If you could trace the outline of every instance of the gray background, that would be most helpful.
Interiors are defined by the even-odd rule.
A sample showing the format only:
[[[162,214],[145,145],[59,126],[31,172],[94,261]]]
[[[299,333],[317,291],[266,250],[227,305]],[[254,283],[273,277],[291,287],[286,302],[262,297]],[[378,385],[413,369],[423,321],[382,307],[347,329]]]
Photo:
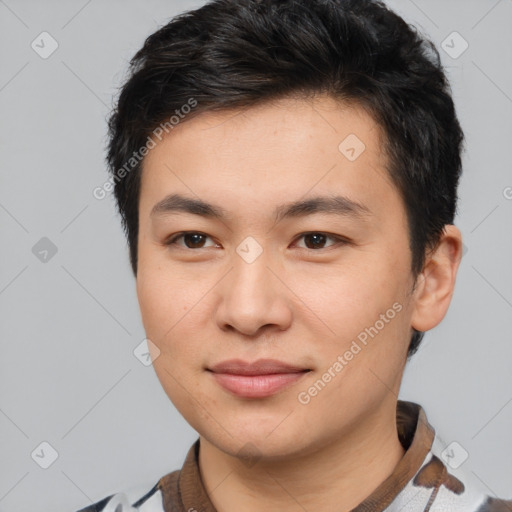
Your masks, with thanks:
[[[117,1],[57,1],[0,0],[0,140],[2,184],[0,191],[1,260],[0,271],[1,356],[0,361],[0,511],[75,510],[109,494],[140,484],[151,485],[167,472],[179,468],[188,449],[197,436],[164,394],[151,366],[144,366],[132,353],[144,338],[127,250],[112,197],[99,201],[91,193],[107,179],[104,157],[106,118],[128,61],[147,36],[178,12],[204,4],[200,1],[143,0]],[[451,80],[457,109],[467,140],[457,224],[462,231],[467,249],[461,264],[452,305],[443,323],[426,335],[422,347],[407,368],[400,397],[422,403],[430,421],[446,444],[457,441],[470,455],[460,468],[474,474],[493,496],[512,497],[512,188],[510,149],[512,138],[512,1],[394,0],[388,4],[436,42]],[[30,46],[43,30],[49,32],[60,46],[45,60]],[[442,50],[443,41],[456,30],[470,45],[457,59]],[[45,470],[30,456],[46,440],[58,453],[58,458]],[[58,248],[41,262],[32,248],[45,236]]]

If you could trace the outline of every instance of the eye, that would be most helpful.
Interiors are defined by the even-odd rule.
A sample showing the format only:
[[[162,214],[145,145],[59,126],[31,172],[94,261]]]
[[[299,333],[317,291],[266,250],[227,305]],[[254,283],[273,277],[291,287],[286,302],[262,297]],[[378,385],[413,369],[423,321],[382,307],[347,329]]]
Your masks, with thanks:
[[[347,244],[348,241],[340,237],[321,232],[311,232],[307,233],[303,233],[299,238],[304,238],[306,247],[299,247],[302,248],[315,250],[327,248],[325,246],[326,240],[330,239],[336,242],[341,245]],[[331,247],[337,243],[327,247]]]
[[[173,246],[173,245],[187,249],[200,249],[206,247],[210,247],[204,245],[205,239],[211,238],[207,235],[203,233],[199,232],[182,232],[173,236],[166,241],[163,245],[169,246]],[[182,238],[185,245],[179,244],[176,242]],[[215,242],[214,244],[209,246],[216,246]]]
[[[218,247],[219,245],[214,242],[210,245],[205,245],[205,241],[212,238],[203,233],[191,231],[178,233],[169,238],[164,244],[166,246],[174,246],[186,249],[200,249],[210,247]],[[308,232],[300,235],[299,239],[304,239],[306,245],[298,248],[313,250],[325,249],[337,245],[344,245],[349,243],[349,241],[340,237],[321,232]],[[336,243],[329,245],[325,245],[328,239]],[[183,243],[177,243],[180,239]]]

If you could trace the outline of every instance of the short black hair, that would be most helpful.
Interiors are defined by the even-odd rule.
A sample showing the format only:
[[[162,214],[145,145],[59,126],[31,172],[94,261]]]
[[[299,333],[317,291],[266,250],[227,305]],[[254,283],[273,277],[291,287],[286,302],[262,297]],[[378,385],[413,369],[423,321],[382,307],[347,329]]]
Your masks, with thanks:
[[[325,93],[338,100],[356,103],[368,111],[385,134],[384,150],[388,157],[388,172],[403,200],[408,219],[413,277],[423,270],[427,250],[435,249],[446,224],[453,224],[457,201],[457,188],[461,170],[461,154],[464,136],[457,118],[450,88],[435,45],[378,0],[212,0],[201,7],[176,16],[146,39],[143,46],[131,59],[127,77],[108,122],[109,136],[107,160],[118,208],[129,246],[131,267],[136,277],[139,199],[143,157],[135,158],[157,133],[170,131],[176,122],[186,122],[202,112],[242,108],[284,97],[310,97]],[[424,334],[413,329],[407,357],[415,353]]]

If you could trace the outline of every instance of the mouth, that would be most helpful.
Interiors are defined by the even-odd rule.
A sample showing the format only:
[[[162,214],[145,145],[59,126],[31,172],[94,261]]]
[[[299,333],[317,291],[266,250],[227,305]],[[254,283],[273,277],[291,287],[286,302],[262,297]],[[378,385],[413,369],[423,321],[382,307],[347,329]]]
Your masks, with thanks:
[[[236,359],[232,359],[215,365],[207,369],[212,375],[215,381],[224,389],[234,395],[246,398],[262,398],[271,396],[283,390],[296,383],[312,370],[311,369],[289,364],[281,361],[270,359],[261,359],[251,363]]]

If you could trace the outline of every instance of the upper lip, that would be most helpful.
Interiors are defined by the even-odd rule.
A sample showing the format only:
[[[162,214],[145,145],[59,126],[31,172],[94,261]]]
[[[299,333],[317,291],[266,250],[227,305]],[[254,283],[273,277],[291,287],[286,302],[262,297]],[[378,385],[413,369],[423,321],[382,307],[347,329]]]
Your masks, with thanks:
[[[293,365],[274,359],[259,359],[253,362],[248,362],[238,359],[233,359],[229,360],[226,360],[208,368],[212,372],[239,375],[262,375],[271,374],[294,373],[310,370],[309,369]]]

